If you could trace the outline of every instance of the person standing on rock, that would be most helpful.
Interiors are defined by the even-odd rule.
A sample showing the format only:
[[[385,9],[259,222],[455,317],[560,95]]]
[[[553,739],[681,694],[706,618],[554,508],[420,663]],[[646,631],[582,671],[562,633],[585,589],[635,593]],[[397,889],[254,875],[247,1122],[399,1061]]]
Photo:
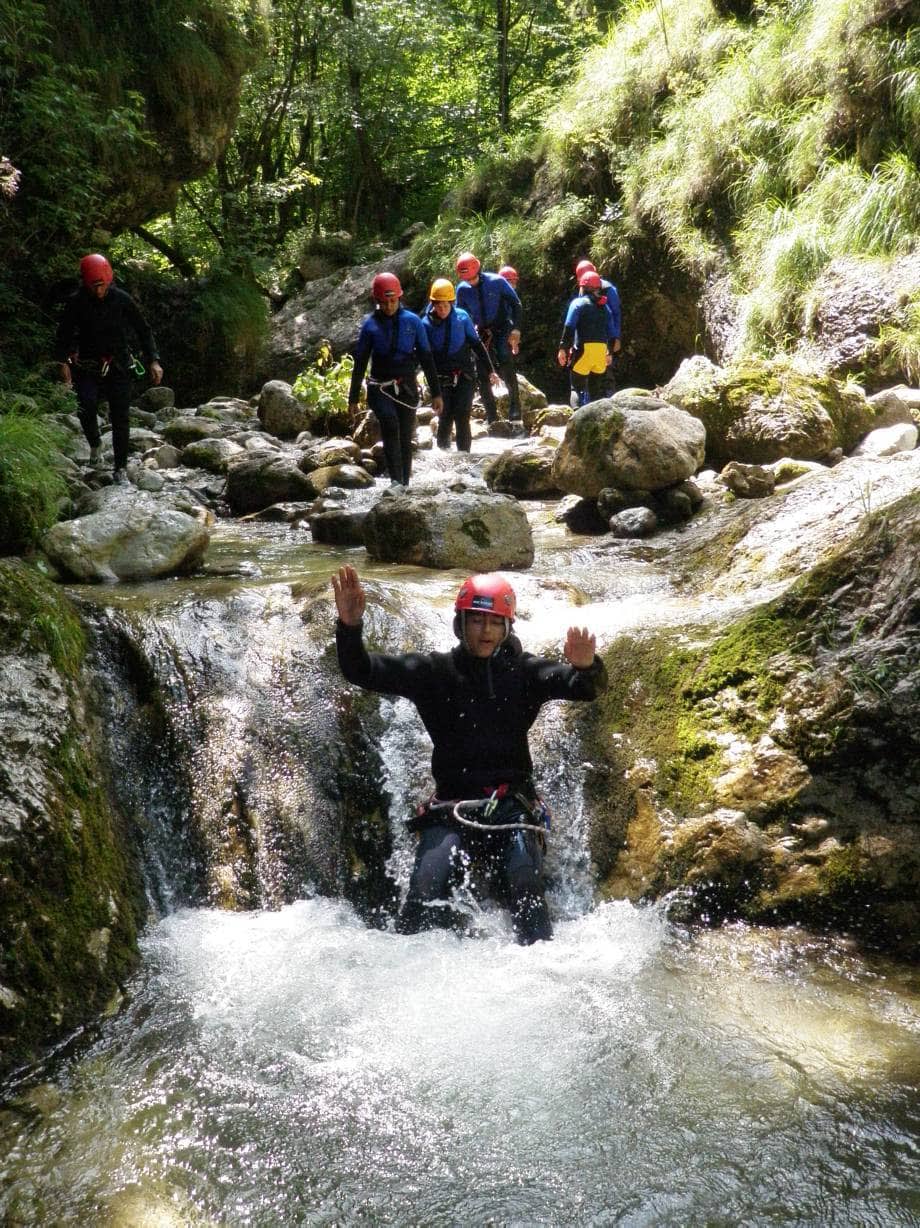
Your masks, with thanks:
[[[114,482],[126,485],[130,435],[129,416],[131,377],[135,367],[129,344],[132,333],[139,341],[151,381],[155,386],[161,383],[163,373],[152,330],[132,297],[113,284],[113,270],[108,260],[99,253],[83,256],[79,266],[82,285],[66,302],[58,325],[54,354],[64,382],[75,389],[79,408],[79,419],[90,449],[90,464],[99,463],[101,443],[97,408],[100,394],[108,400],[114,456]]]
[[[469,314],[491,359],[490,365],[484,366],[477,356],[477,375],[480,393],[488,423],[496,422],[498,414],[489,376],[493,363],[509,389],[509,421],[521,420],[519,395],[513,357],[518,353],[521,333],[521,303],[515,291],[505,279],[497,274],[483,271],[479,260],[472,252],[463,252],[456,261],[456,272],[460,280],[456,293],[458,306]]]
[[[420,807],[408,826],[420,835],[408,892],[396,924],[400,933],[412,933],[435,926],[456,926],[461,920],[447,902],[468,861],[483,867],[509,907],[517,939],[524,945],[552,937],[552,926],[544,894],[543,863],[548,814],[536,792],[527,734],[544,703],[553,700],[592,701],[607,688],[606,669],[595,651],[595,637],[585,628],[569,627],[564,647],[564,663],[526,653],[512,630],[516,612],[516,596],[510,584],[497,572],[471,576],[462,583],[455,601],[453,630],[459,642],[451,651],[386,655],[367,651],[361,632],[367,597],[354,568],[345,565],[331,578],[337,612],[336,642],[339,665],[346,680],[372,692],[404,696],[414,703],[433,744],[432,763],[436,794]]]
[[[422,317],[438,373],[443,406],[438,422],[436,441],[439,449],[450,449],[452,428],[456,428],[456,444],[458,451],[469,452],[471,448],[470,416],[476,377],[473,355],[486,370],[492,367],[489,355],[467,312],[455,306],[456,293],[453,284],[447,278],[438,278],[432,284],[429,294],[429,304]],[[498,374],[492,368],[488,377],[493,384],[498,382]]]
[[[602,281],[596,271],[583,271],[579,280],[580,295],[572,301],[567,312],[557,355],[559,365],[570,369],[573,408],[582,407],[604,393],[603,383],[612,360],[616,340],[614,318],[608,309]]]
[[[440,416],[443,407],[438,376],[426,331],[419,316],[401,306],[402,290],[398,277],[391,273],[380,273],[374,277],[371,290],[376,309],[364,319],[353,351],[354,365],[348,398],[350,416],[357,414],[361,385],[370,361],[370,375],[367,382],[367,402],[379,424],[391,485],[408,486],[411,474],[413,443],[419,394],[417,374],[421,365],[431,390],[433,411]]]

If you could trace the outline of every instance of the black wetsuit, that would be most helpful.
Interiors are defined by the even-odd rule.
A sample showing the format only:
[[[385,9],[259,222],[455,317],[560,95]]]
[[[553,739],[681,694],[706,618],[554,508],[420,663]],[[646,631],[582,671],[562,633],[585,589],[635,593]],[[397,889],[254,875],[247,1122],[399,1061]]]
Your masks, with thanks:
[[[101,300],[82,287],[67,300],[58,326],[54,355],[57,361],[63,363],[76,352],[72,376],[79,407],[79,419],[90,446],[99,446],[100,436],[97,409],[100,392],[108,401],[112,432],[115,469],[122,468],[127,464],[130,437],[129,408],[131,389],[131,364],[130,345],[133,335],[140,344],[146,364],[160,360],[152,331],[134,300],[126,292],[115,286],[111,286]]]
[[[536,799],[528,733],[544,703],[551,700],[592,700],[606,688],[606,672],[599,658],[582,670],[524,652],[515,636],[509,636],[489,659],[474,658],[461,644],[445,653],[411,653],[395,656],[366,652],[360,628],[337,622],[336,635],[339,665],[347,680],[371,691],[408,697],[415,704],[433,744],[432,768],[438,800],[486,798],[502,784],[523,799]],[[469,833],[433,811],[423,828],[407,899],[399,920],[404,933],[451,920],[449,910],[429,907],[432,901],[444,900],[456,875],[461,852],[470,841]],[[520,832],[484,836],[490,858],[499,862],[516,932],[523,943],[552,936],[543,894],[542,841],[536,833]],[[521,813],[523,821],[534,822],[529,815]]]

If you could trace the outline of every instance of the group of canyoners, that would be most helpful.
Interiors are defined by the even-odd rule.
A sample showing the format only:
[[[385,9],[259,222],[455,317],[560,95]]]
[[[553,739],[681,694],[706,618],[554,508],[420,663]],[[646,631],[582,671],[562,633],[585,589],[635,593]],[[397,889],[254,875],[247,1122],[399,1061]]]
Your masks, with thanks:
[[[513,631],[517,610],[516,594],[504,576],[492,573],[468,577],[456,596],[453,629],[458,642],[450,651],[391,655],[367,651],[361,630],[367,595],[353,567],[344,566],[333,577],[338,662],[346,680],[371,691],[402,696],[413,701],[433,744],[432,769],[435,791],[408,823],[418,838],[414,869],[395,928],[405,934],[436,926],[466,929],[466,917],[456,908],[453,891],[462,880],[481,887],[507,905],[517,940],[525,945],[553,936],[545,893],[544,862],[550,815],[536,791],[528,734],[543,704],[552,700],[592,700],[606,688],[606,673],[588,628],[569,627],[561,663],[525,652]],[[401,307],[402,290],[397,276],[384,272],[373,279],[374,310],[361,324],[349,397],[354,412],[368,363],[367,400],[380,425],[391,482],[408,485],[418,392],[417,371],[424,369],[438,418],[437,443],[447,448],[454,428],[459,450],[470,450],[470,410],[477,381],[489,422],[498,416],[491,387],[502,378],[509,389],[509,418],[520,418],[514,358],[520,343],[521,307],[513,268],[487,273],[469,251],[457,260],[458,285],[442,277],[434,281],[421,317]],[[76,390],[81,423],[95,464],[101,448],[97,407],[100,396],[109,401],[116,483],[127,484],[130,386],[138,365],[128,345],[132,333],[139,339],[151,382],[160,384],[163,374],[153,333],[131,296],[114,286],[111,264],[96,253],[80,261],[81,288],[64,305],[54,349],[63,379]],[[619,346],[620,317],[617,291],[585,260],[576,267],[578,291],[566,310],[557,361],[571,372],[573,399],[580,405],[591,399]]]
[[[522,306],[517,293],[518,273],[510,265],[489,273],[472,252],[463,252],[456,260],[457,287],[447,277],[433,280],[425,309],[418,315],[402,306],[402,286],[393,273],[376,274],[370,287],[375,309],[364,319],[353,351],[354,365],[349,393],[349,411],[356,412],[366,373],[367,403],[378,421],[391,484],[406,486],[410,480],[416,409],[419,403],[418,370],[424,370],[437,420],[436,441],[439,448],[448,448],[455,432],[458,451],[471,450],[470,418],[474,393],[478,386],[488,424],[498,417],[493,389],[501,380],[508,389],[510,422],[519,421],[521,414],[515,362],[520,347]],[[572,408],[584,405],[609,389],[610,366],[620,347],[621,312],[617,288],[600,277],[593,263],[582,259],[575,268],[577,293],[567,305],[557,357],[558,364],[570,372]]]

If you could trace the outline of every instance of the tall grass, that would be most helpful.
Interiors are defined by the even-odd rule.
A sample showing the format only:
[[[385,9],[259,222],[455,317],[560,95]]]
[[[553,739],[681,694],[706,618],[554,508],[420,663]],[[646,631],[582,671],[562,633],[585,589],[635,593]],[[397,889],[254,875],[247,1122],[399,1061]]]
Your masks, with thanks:
[[[67,486],[56,465],[64,434],[60,426],[23,397],[6,394],[0,398],[0,555],[22,554],[38,546],[44,533],[57,520],[61,503],[67,496]]]

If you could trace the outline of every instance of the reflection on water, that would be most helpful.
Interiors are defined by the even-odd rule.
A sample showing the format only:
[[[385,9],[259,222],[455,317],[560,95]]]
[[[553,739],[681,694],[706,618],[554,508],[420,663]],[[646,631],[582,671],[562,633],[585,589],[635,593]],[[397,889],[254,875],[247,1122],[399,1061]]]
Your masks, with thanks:
[[[43,1103],[38,1092],[5,1115],[2,1207],[12,1223],[42,1222],[38,1208],[55,1207],[58,1223],[369,1224],[910,1224],[920,1212],[920,1110],[917,1103],[920,997],[816,943],[743,931],[691,940],[669,931],[658,912],[614,903],[560,924],[554,942],[519,949],[497,923],[477,941],[436,933],[407,938],[365,928],[343,904],[309,899],[270,914],[183,911],[161,922],[146,939],[147,970],[131,1005]]]

